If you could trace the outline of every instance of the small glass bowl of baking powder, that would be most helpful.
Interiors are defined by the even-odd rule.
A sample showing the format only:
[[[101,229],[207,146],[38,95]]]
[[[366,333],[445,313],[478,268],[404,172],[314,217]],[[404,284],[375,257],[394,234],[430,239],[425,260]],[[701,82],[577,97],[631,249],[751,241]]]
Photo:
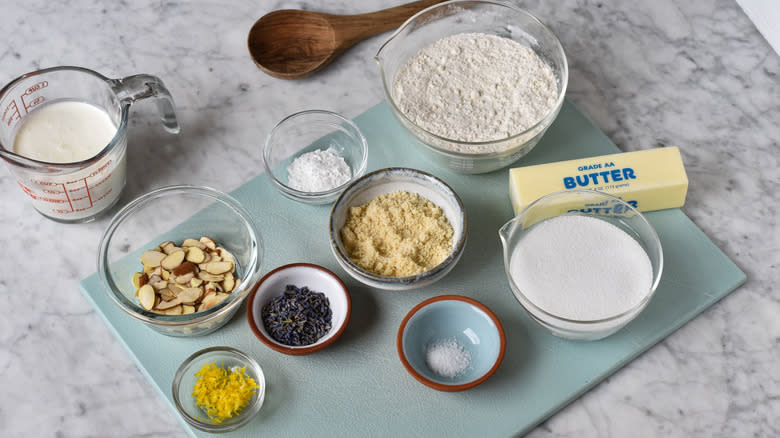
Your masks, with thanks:
[[[452,0],[432,6],[411,17],[383,44],[375,57],[381,71],[382,84],[389,107],[423,154],[433,162],[460,173],[475,174],[490,172],[510,165],[532,150],[558,115],[563,103],[568,81],[568,67],[563,47],[551,30],[531,14],[511,4],[481,0]]]
[[[272,129],[265,142],[263,153],[263,160],[266,173],[273,184],[284,196],[297,201],[310,204],[325,204],[332,203],[350,183],[364,174],[367,164],[367,141],[356,124],[340,115],[329,111],[321,110],[308,110],[293,114],[283,119]]]

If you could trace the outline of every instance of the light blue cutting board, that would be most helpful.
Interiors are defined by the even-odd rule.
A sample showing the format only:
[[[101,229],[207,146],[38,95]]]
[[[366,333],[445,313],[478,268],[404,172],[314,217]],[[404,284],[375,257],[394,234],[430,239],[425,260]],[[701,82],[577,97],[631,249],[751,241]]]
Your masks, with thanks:
[[[339,267],[330,251],[327,232],[330,207],[299,204],[282,197],[262,174],[232,193],[253,215],[262,232],[265,245],[263,273],[286,263],[307,262],[323,265],[339,275],[350,289],[353,305],[352,317],[341,339],[327,349],[309,356],[295,357],[276,353],[254,338],[243,310],[225,327],[206,337],[186,339],[161,336],[120,312],[106,296],[96,274],[80,282],[82,292],[128,350],[140,368],[173,409],[170,388],[175,369],[187,356],[204,347],[227,344],[245,351],[263,366],[267,381],[267,393],[264,408],[253,422],[228,436],[427,436],[510,436],[522,434],[570,402],[743,283],[746,276],[678,209],[646,214],[661,238],[665,259],[663,277],[653,300],[639,317],[619,333],[599,342],[581,343],[557,339],[533,323],[512,295],[504,271],[497,229],[513,216],[508,193],[508,169],[482,175],[459,175],[419,158],[408,137],[393,117],[384,102],[355,119],[369,142],[368,171],[390,166],[405,166],[433,172],[451,185],[464,201],[469,221],[468,244],[460,262],[446,278],[428,288],[403,293],[374,290],[354,281]],[[498,315],[507,333],[506,357],[496,374],[479,387],[460,393],[442,393],[422,385],[406,373],[396,354],[395,339],[400,321],[412,307],[426,298],[442,294],[460,294],[480,300]],[[568,101],[540,144],[516,165],[526,165],[619,152],[615,145]],[[209,435],[189,428],[182,420],[182,426],[194,436]]]

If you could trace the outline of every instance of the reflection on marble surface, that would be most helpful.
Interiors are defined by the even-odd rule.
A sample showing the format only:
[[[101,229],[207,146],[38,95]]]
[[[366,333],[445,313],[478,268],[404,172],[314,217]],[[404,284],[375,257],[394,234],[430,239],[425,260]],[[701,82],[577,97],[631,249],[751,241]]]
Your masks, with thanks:
[[[685,211],[749,276],[745,285],[534,430],[529,436],[780,436],[780,301],[774,284],[780,279],[780,238],[777,225],[780,179],[780,60],[733,0],[629,2],[548,2],[531,0],[520,3],[552,27],[567,51],[571,71],[568,96],[624,151],[671,144],[680,146],[691,184]],[[151,1],[76,4],[35,0],[6,4],[0,17],[5,43],[0,49],[0,82],[5,83],[25,72],[56,65],[80,65],[114,78],[144,72],[161,76],[174,94],[183,131],[179,137],[167,135],[158,124],[156,109],[148,101],[132,106],[128,166],[131,175],[120,205],[152,188],[173,183],[199,183],[230,191],[260,173],[262,140],[274,124],[284,116],[303,109],[324,108],[354,117],[383,99],[373,55],[386,35],[362,42],[317,75],[300,81],[280,81],[258,71],[247,54],[246,35],[254,20],[274,8],[307,8],[336,13],[365,12],[389,6],[388,2],[302,1],[169,2]],[[0,171],[2,200],[0,236],[8,260],[0,277],[0,292],[9,311],[0,321],[0,421],[4,436],[185,436],[172,413],[79,292],[77,282],[95,271],[96,246],[108,218],[84,225],[62,226],[38,216],[6,169]]]

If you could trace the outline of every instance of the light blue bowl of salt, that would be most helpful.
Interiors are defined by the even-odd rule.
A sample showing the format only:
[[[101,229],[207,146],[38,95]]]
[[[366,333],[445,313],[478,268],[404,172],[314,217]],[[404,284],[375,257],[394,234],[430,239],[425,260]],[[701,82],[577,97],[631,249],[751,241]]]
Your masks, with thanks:
[[[506,345],[505,334],[501,323],[491,310],[477,301],[467,297],[455,295],[441,295],[424,301],[413,308],[406,316],[400,325],[397,337],[397,348],[400,360],[409,373],[423,384],[437,390],[452,392],[473,388],[486,380],[497,370],[503,359]]]

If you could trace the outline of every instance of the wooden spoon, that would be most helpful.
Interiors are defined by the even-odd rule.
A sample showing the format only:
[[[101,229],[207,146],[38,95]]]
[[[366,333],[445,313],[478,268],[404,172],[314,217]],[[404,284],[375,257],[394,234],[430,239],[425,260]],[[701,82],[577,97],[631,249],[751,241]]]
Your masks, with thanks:
[[[305,77],[321,69],[344,51],[361,40],[398,27],[408,18],[421,10],[445,0],[422,0],[411,3],[375,12],[355,15],[337,15],[299,10],[278,10],[267,14],[256,21],[249,33],[248,46],[250,54],[259,68],[271,76],[284,79],[296,79]]]

